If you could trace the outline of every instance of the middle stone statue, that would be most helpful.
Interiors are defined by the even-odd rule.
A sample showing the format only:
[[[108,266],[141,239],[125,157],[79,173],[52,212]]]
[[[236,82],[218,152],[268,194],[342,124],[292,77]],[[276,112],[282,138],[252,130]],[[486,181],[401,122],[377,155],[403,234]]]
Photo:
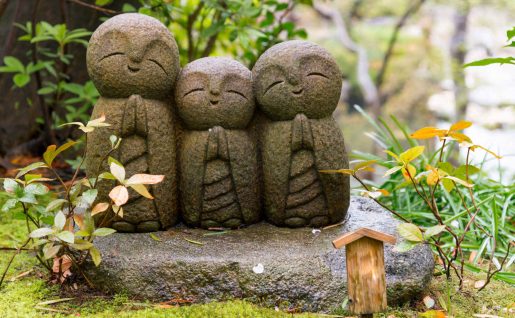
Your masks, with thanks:
[[[218,227],[236,228],[242,225],[256,223],[260,217],[260,199],[258,175],[257,148],[256,143],[247,130],[254,113],[255,106],[252,85],[252,72],[240,63],[227,58],[208,57],[197,60],[185,66],[180,73],[175,92],[178,113],[185,127],[181,138],[179,150],[180,186],[183,219],[189,226],[199,226],[203,228]]]

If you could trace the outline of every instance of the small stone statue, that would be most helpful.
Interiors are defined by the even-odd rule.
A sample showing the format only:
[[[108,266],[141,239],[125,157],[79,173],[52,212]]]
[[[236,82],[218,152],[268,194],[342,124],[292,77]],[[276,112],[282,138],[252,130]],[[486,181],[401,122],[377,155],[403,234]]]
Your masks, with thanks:
[[[254,90],[260,110],[266,117],[258,128],[263,167],[265,212],[268,220],[276,225],[293,227],[310,226],[318,227],[338,222],[345,217],[349,204],[349,177],[339,174],[322,174],[318,170],[347,168],[348,164],[343,137],[339,128],[331,115],[337,105],[341,91],[342,75],[335,61],[327,51],[315,44],[305,41],[288,41],[276,45],[266,51],[259,59],[253,69]]]
[[[111,123],[110,129],[97,129],[88,137],[87,152],[87,175],[96,176],[99,172],[108,171],[108,166],[101,161],[111,148],[109,136],[113,134],[123,138],[119,150],[112,155],[125,166],[127,177],[137,173],[165,175],[164,181],[151,187],[150,191],[155,199],[149,200],[141,196],[131,189],[128,203],[123,206],[124,212],[123,219],[117,218],[111,226],[121,232],[143,232],[156,231],[170,226],[177,222],[177,204],[176,143],[175,122],[170,101],[173,87],[180,69],[178,48],[174,38],[165,26],[156,19],[142,14],[129,13],[118,15],[108,20],[98,27],[91,38],[87,53],[88,72],[101,96],[94,108],[92,118],[96,118],[105,113],[107,123]],[[99,190],[99,196],[105,198],[113,183],[104,181]]]
[[[197,60],[185,66],[179,75],[175,95],[179,115],[185,126],[181,139],[179,162],[181,178],[179,189],[181,194],[183,219],[189,226],[199,226],[203,228],[218,227],[234,228],[259,221],[260,205],[256,143],[250,136],[246,129],[253,116],[255,106],[252,88],[252,74],[248,69],[238,62],[227,58],[209,57]]]

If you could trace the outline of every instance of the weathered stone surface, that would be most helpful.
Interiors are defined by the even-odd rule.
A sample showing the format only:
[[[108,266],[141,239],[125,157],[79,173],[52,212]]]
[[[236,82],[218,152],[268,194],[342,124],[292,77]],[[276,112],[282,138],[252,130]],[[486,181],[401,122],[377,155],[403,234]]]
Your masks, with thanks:
[[[398,221],[393,219],[389,213],[369,199],[353,196],[346,224],[314,234],[309,228],[291,229],[279,228],[269,224],[261,223],[239,230],[217,235],[204,235],[212,232],[199,229],[188,229],[181,227],[156,234],[162,241],[155,241],[147,234],[118,234],[98,239],[97,244],[101,251],[103,260],[99,268],[89,268],[89,275],[98,286],[114,292],[125,291],[134,296],[155,300],[166,300],[176,297],[191,297],[196,302],[205,302],[235,298],[246,298],[270,306],[285,302],[309,311],[330,311],[340,306],[346,295],[345,249],[335,250],[330,242],[344,233],[363,227],[367,227],[390,234],[395,234]],[[387,244],[385,248],[385,261],[389,304],[394,305],[409,301],[421,294],[426,288],[432,276],[434,264],[432,253],[428,246],[420,246],[406,253],[392,252],[392,246]],[[264,265],[264,272],[260,274],[253,273],[253,267],[260,263]],[[200,241],[203,245],[193,244],[186,239]]]
[[[211,57],[197,60],[185,66],[179,75],[175,97],[179,115],[185,125],[179,150],[180,186],[183,219],[188,225],[205,228],[220,226],[234,228],[244,224],[256,223],[260,217],[260,185],[258,180],[257,147],[255,141],[246,130],[254,113],[254,101],[251,71],[238,62],[227,58]]]
[[[123,232],[140,232],[155,231],[175,224],[178,218],[178,211],[176,159],[176,122],[174,118],[170,96],[179,70],[179,53],[174,38],[165,26],[156,19],[145,15],[131,13],[118,15],[108,20],[98,27],[91,38],[87,53],[87,61],[88,71],[101,96],[93,111],[92,118],[97,118],[104,114],[111,127],[94,130],[88,137],[86,164],[88,176],[95,176],[104,171],[108,171],[107,163],[101,161],[111,148],[109,136],[113,134],[123,139],[118,150],[112,155],[125,165],[127,177],[137,173],[147,173],[166,176],[164,181],[151,187],[150,191],[156,199],[151,201],[131,190],[129,202],[123,206],[125,218],[116,220],[111,227]],[[105,199],[113,183],[105,181],[99,185],[99,199]]]
[[[276,225],[293,227],[310,226],[321,226],[338,222],[344,218],[349,204],[349,177],[341,174],[321,174],[319,170],[348,168],[348,163],[343,137],[340,130],[331,115],[337,105],[341,90],[342,76],[335,61],[326,50],[312,43],[304,41],[288,41],[276,45],[266,51],[259,59],[253,69],[254,89],[259,109],[267,117],[258,124],[259,144],[261,151],[264,186],[264,204],[267,219]]]

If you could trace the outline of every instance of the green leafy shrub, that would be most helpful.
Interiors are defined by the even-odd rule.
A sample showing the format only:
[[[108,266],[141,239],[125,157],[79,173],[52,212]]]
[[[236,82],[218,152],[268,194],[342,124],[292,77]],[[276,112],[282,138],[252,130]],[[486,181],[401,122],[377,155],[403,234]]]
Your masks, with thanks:
[[[274,0],[261,1],[247,0],[236,1],[218,0],[190,0],[185,2],[161,0],[140,0],[141,7],[137,9],[129,5],[124,6],[124,11],[129,12],[135,11],[155,17],[162,21],[173,33],[178,43],[182,64],[207,56],[224,54],[232,56],[251,66],[264,51],[273,45],[286,39],[303,38],[308,37],[306,31],[297,27],[295,23],[286,19],[297,4],[313,5],[311,0],[280,1]]]
[[[485,160],[485,156],[477,163],[470,158],[475,151],[480,150],[500,160],[500,156],[481,146],[473,143],[471,139],[460,131],[469,127],[472,123],[463,121],[453,124],[448,130],[431,127],[425,127],[411,134],[405,126],[392,116],[395,129],[403,135],[409,148],[405,148],[391,126],[381,119],[376,122],[358,107],[356,107],[369,121],[375,129],[375,133],[370,136],[385,150],[386,157],[356,152],[352,169],[322,171],[328,173],[341,173],[351,175],[361,184],[362,188],[355,190],[373,199],[405,222],[399,226],[398,231],[403,240],[394,248],[400,252],[406,251],[419,244],[428,244],[432,246],[444,274],[449,278],[452,273],[456,274],[462,286],[465,268],[474,272],[487,272],[481,288],[487,285],[492,277],[515,285],[515,274],[503,270],[515,262],[515,255],[510,254],[510,248],[514,243],[515,228],[512,219],[515,209],[515,187],[489,179],[482,167]],[[379,184],[362,179],[360,175],[362,171],[374,171],[373,165],[380,166],[387,171],[383,176],[388,178]],[[419,143],[418,139],[440,139],[440,143],[434,151]],[[459,164],[458,149],[465,151],[465,161]],[[488,261],[487,269],[477,265]]]
[[[110,136],[111,150],[105,154],[103,162],[108,161],[111,170],[91,178],[78,178],[81,162],[70,180],[64,181],[56,169],[51,166],[55,158],[79,142],[70,141],[60,146],[50,145],[43,155],[43,162],[35,162],[19,170],[15,178],[5,178],[3,182],[4,192],[0,194],[7,199],[2,208],[3,212],[20,214],[26,221],[27,237],[21,246],[13,248],[14,252],[0,280],[0,286],[15,256],[22,251],[34,252],[40,263],[48,269],[56,282],[64,283],[73,272],[81,273],[87,279],[82,270],[83,263],[90,257],[96,266],[101,263],[101,254],[94,244],[94,238],[113,234],[115,230],[104,227],[115,216],[123,217],[123,206],[128,200],[128,186],[147,198],[153,199],[144,184],[155,184],[161,182],[165,176],[158,175],[138,174],[126,179],[124,167],[109,155],[119,147],[121,139],[115,136]],[[117,185],[109,192],[110,202],[97,202],[97,186],[100,179],[116,180]],[[75,125],[86,134],[96,129],[108,126],[103,116],[89,122],[85,125],[80,122],[74,122],[66,125]],[[43,169],[48,170],[56,179],[48,178],[37,172]],[[94,216],[101,213],[105,214],[96,226]],[[48,183],[57,180],[59,187],[49,188]],[[113,213],[105,213],[112,209]]]

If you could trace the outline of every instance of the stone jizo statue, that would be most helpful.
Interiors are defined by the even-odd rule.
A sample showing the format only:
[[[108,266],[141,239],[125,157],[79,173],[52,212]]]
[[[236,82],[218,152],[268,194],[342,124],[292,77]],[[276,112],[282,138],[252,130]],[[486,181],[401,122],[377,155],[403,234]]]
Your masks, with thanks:
[[[91,37],[87,53],[88,72],[101,96],[94,108],[92,117],[96,118],[104,114],[110,127],[93,131],[88,139],[87,150],[87,174],[93,176],[109,168],[102,163],[103,156],[111,149],[109,136],[113,134],[123,138],[119,150],[112,155],[124,165],[128,176],[138,173],[165,175],[164,181],[151,187],[150,192],[156,199],[149,200],[130,189],[129,202],[123,206],[124,216],[113,223],[112,227],[121,232],[144,232],[161,230],[174,224],[178,221],[178,209],[176,161],[176,125],[172,110],[173,106],[171,97],[173,87],[180,69],[178,49],[174,38],[165,26],[156,19],[145,15],[129,13],[116,16],[101,24]],[[112,184],[104,180],[99,189],[99,196],[105,198]]]
[[[228,58],[204,58],[191,62],[180,71],[178,48],[173,36],[161,22],[146,15],[130,13],[116,16],[103,23],[92,35],[87,54],[88,71],[101,96],[93,111],[93,119],[105,115],[110,127],[92,132],[87,143],[87,175],[94,176],[108,169],[104,156],[111,148],[109,136],[113,134],[123,138],[119,149],[112,155],[124,165],[128,176],[139,172],[166,176],[163,182],[153,186],[150,190],[155,199],[148,200],[132,190],[122,218],[116,218],[111,226],[121,232],[146,232],[164,229],[182,221],[191,226],[206,228],[219,227],[236,228],[258,222],[262,217],[279,226],[298,227],[307,226],[318,227],[339,222],[345,217],[349,202],[349,177],[338,174],[322,174],[318,170],[348,168],[342,133],[331,116],[339,100],[342,76],[335,61],[327,51],[312,43],[304,41],[289,41],[273,46],[261,56],[251,72],[240,63]],[[99,187],[99,198],[105,201],[112,182],[103,180]]]
[[[274,224],[281,226],[295,227],[308,226],[318,227],[339,222],[345,217],[349,204],[349,177],[339,174],[321,174],[318,170],[329,169],[339,169],[348,167],[343,136],[335,121],[331,116],[337,105],[341,93],[342,75],[335,61],[327,51],[319,46],[306,41],[288,41],[273,46],[260,57],[253,69],[254,91],[259,109],[266,117],[258,130],[262,160],[262,167],[264,182],[264,208],[267,219]]]
[[[260,200],[256,141],[247,133],[247,128],[254,114],[254,102],[251,71],[238,62],[227,58],[208,57],[197,60],[185,66],[178,79],[175,96],[179,116],[185,126],[179,151],[180,173],[181,179],[179,185],[182,203],[182,219],[189,225],[205,228],[216,227],[224,227],[233,228],[254,223],[260,220]]]

